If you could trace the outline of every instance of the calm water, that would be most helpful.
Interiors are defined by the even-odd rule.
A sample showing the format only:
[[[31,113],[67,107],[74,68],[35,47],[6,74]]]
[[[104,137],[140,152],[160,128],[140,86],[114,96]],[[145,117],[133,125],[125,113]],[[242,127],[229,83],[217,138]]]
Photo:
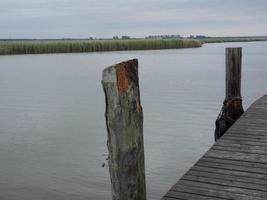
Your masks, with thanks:
[[[119,52],[80,54],[69,54],[4,56],[0,56],[0,200],[76,200],[87,199],[98,200],[111,199],[108,167],[100,167],[105,160],[107,151],[106,146],[106,134],[104,116],[104,98],[101,85],[101,72],[104,67],[128,59],[135,58],[139,59],[141,99],[144,111],[144,127],[147,185],[149,199],[159,199],[192,165],[213,143],[214,122],[220,110],[224,96],[224,47],[243,46],[243,70],[242,91],[245,109],[256,99],[267,92],[267,42],[254,42],[252,43],[239,43],[209,44],[197,49]]]

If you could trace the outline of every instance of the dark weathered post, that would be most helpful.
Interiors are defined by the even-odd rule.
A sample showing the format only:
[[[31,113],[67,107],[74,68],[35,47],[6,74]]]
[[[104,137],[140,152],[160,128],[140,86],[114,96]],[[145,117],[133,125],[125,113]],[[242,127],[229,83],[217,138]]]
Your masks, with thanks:
[[[220,113],[216,121],[215,140],[219,139],[232,125],[243,113],[244,111],[242,106],[241,87],[241,75],[242,53],[242,48],[226,48],[226,90],[224,103]]]
[[[144,157],[143,132],[143,113],[140,101],[138,71],[138,59],[133,59],[104,69],[102,81],[103,89],[105,94],[106,110],[105,114],[108,137],[107,145],[109,152],[109,168],[112,187],[112,200],[146,200],[145,172]]]

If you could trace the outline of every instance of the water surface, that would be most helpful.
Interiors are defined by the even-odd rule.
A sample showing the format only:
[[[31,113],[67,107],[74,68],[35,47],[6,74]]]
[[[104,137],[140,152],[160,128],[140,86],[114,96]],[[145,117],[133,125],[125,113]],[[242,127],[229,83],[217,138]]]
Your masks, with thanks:
[[[129,59],[139,58],[139,68],[141,100],[144,111],[144,129],[147,189],[149,199],[159,199],[200,157],[213,143],[214,122],[220,110],[224,96],[224,47],[243,46],[242,91],[245,109],[249,106],[255,99],[267,93],[267,42],[252,42],[246,43],[205,44],[202,48],[190,49],[116,52],[98,53],[0,56],[0,196],[0,200],[34,200],[38,199],[63,200],[69,200],[92,199],[96,200],[111,199],[108,167],[101,168],[107,156],[105,123],[104,118],[104,97],[101,84],[101,72],[103,68],[112,64]]]

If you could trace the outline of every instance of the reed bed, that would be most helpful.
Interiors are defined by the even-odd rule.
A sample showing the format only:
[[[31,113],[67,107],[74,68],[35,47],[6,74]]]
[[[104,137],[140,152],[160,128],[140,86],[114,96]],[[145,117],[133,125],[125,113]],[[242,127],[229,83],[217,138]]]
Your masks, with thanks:
[[[23,54],[32,54],[55,53],[65,53],[88,52],[115,51],[134,50],[141,50],[164,49],[189,48],[194,48],[202,46],[202,42],[197,40],[186,39],[182,39],[164,40],[165,39],[157,40],[149,40],[145,39],[143,40],[14,40],[12,41],[8,40],[4,41],[0,41],[0,55]]]
[[[202,39],[198,39],[204,43],[217,43],[234,42],[245,42],[262,41],[267,41],[267,37],[265,36],[253,36],[249,37],[215,37]]]

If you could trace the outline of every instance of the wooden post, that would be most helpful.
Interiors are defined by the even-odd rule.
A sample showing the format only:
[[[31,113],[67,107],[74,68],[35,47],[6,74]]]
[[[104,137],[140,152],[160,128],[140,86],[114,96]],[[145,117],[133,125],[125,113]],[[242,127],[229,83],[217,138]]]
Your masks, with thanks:
[[[109,152],[109,167],[112,189],[112,200],[146,200],[145,168],[144,159],[143,130],[143,113],[140,101],[138,73],[138,60],[136,59],[131,60],[114,65],[103,70],[102,84],[105,95],[106,109],[105,114],[108,137],[107,144]]]
[[[220,113],[216,121],[215,137],[215,141],[221,137],[233,124],[244,112],[242,105],[241,88],[241,75],[242,53],[242,48],[226,48],[226,82],[225,99]]]

